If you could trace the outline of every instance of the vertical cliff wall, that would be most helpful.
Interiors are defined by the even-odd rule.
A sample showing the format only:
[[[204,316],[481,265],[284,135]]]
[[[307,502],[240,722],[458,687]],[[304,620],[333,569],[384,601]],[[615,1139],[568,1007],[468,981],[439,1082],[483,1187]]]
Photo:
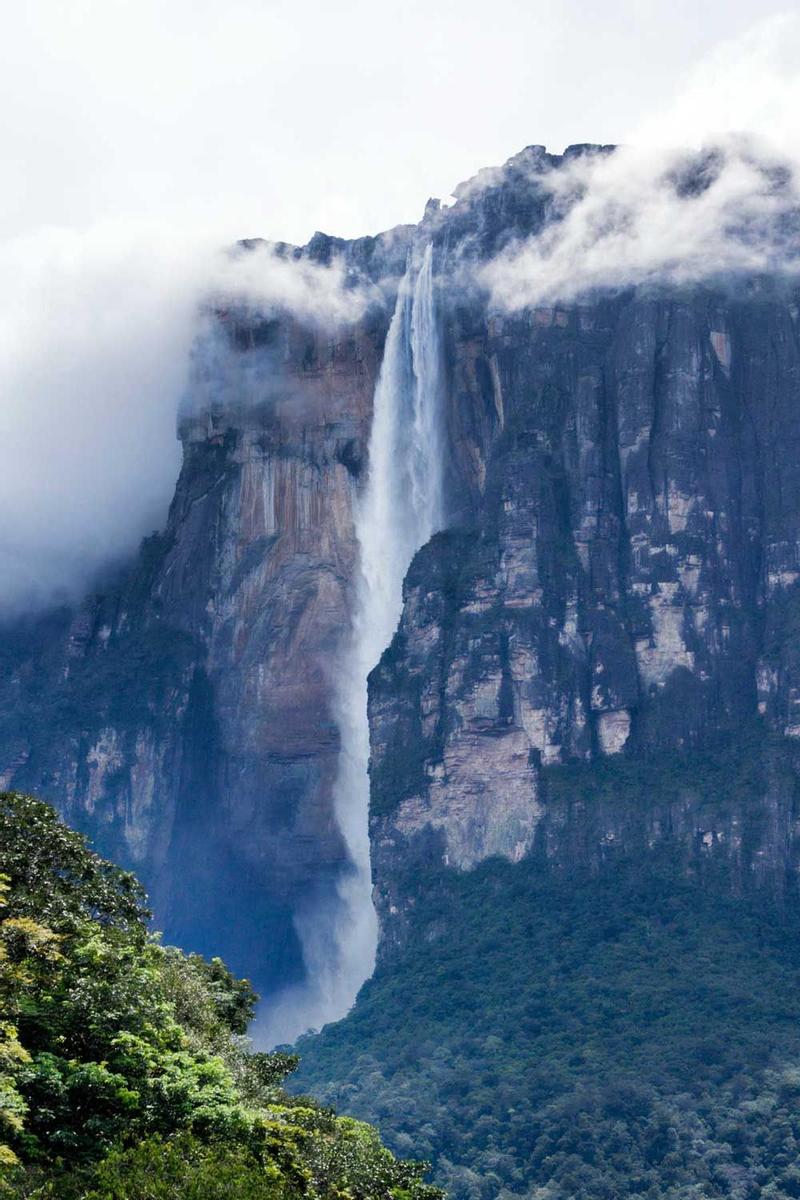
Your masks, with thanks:
[[[353,500],[362,468],[386,319],[380,310],[357,328],[335,334],[233,308],[214,313],[196,349],[191,383],[178,424],[185,457],[166,529],[147,542],[137,563],[118,584],[87,600],[78,612],[15,622],[3,631],[2,785],[28,789],[56,802],[69,820],[94,834],[103,849],[142,872],[165,934],[192,948],[221,951],[266,991],[303,975],[294,917],[305,908],[332,910],[347,855],[330,801],[340,743],[331,704],[337,645],[348,624],[355,551]]]
[[[414,250],[436,241],[436,273],[445,237],[454,251],[476,236],[486,252],[542,218],[544,199],[521,200],[514,187],[527,177],[527,158],[541,166],[558,164],[536,147],[521,163],[468,198],[449,223],[433,202],[420,226],[348,243],[317,234],[305,249],[277,247],[285,261],[344,262],[347,285],[371,287],[367,315],[352,327],[324,328],[233,300],[213,309],[195,349],[190,385],[178,423],[185,457],[166,529],[147,540],[137,562],[97,589],[80,608],[13,619],[0,630],[0,786],[28,789],[54,802],[71,822],[91,833],[105,853],[134,866],[149,887],[159,927],[184,946],[220,952],[268,995],[302,980],[304,969],[298,931],[313,913],[318,943],[330,943],[352,863],[335,814],[334,791],[340,756],[339,653],[350,634],[356,561],[353,501],[364,490],[373,398],[396,292]]]
[[[516,861],[543,844],[553,858],[592,857],[632,828],[624,814],[568,808],[554,800],[546,772],[566,764],[690,747],[757,722],[790,751],[800,733],[797,620],[800,586],[800,477],[796,407],[800,377],[797,297],[792,284],[749,274],[719,285],[641,286],[508,313],[494,310],[479,279],[482,263],[564,215],[553,175],[600,148],[574,147],[558,158],[531,146],[504,166],[459,187],[451,208],[431,201],[419,226],[347,244],[318,234],[305,249],[279,248],[289,260],[343,261],[348,286],[370,285],[372,299],[360,321],[331,330],[233,301],[210,311],[178,422],[185,455],[167,527],[145,543],[138,561],[72,611],[18,618],[0,630],[0,784],[38,792],[145,878],[166,935],[192,948],[218,950],[269,994],[303,979],[298,929],[313,916],[320,942],[327,940],[353,863],[336,812],[335,785],[341,763],[340,659],[350,634],[358,559],[354,506],[365,493],[373,401],[399,281],[430,245],[430,318],[441,353],[443,530],[418,552],[407,575],[399,629],[370,682],[373,865],[386,945],[392,942],[408,908],[401,868],[410,861],[468,870],[494,854]],[[747,842],[747,855],[775,877],[795,869],[793,792],[785,780],[776,791],[772,833]],[[648,841],[669,824],[694,837],[741,848],[744,814],[731,811],[718,829],[687,800],[680,811],[651,813],[635,836]]]
[[[404,612],[396,638],[371,678],[373,824],[378,888],[384,895],[385,923],[401,903],[392,890],[393,865],[418,853],[463,869],[497,853],[517,861],[562,821],[542,789],[542,768],[625,753],[637,756],[695,745],[721,733],[732,738],[759,718],[779,738],[797,738],[794,617],[798,604],[800,509],[796,408],[800,375],[796,306],[793,295],[726,296],[700,288],[678,293],[623,296],[589,305],[535,309],[516,319],[449,312],[451,429],[463,461],[472,463],[472,484],[460,528],[434,539],[417,557],[406,580]],[[794,859],[795,825],[789,820],[784,843],[770,847],[777,875]],[[621,834],[612,818],[594,828],[599,841]]]

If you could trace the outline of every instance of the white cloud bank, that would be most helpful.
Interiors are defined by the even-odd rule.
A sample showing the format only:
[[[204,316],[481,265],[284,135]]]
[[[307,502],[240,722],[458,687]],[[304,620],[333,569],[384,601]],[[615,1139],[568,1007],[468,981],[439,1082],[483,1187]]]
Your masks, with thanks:
[[[328,324],[355,319],[364,304],[364,292],[345,289],[341,270],[276,259],[267,246],[242,254],[221,254],[210,237],[184,236],[151,227],[106,224],[82,233],[51,229],[0,244],[0,275],[5,285],[0,297],[0,615],[77,597],[104,565],[132,553],[142,535],[162,525],[180,464],[175,422],[200,300],[207,295],[233,295],[262,307],[281,306],[308,320]]]
[[[686,283],[743,272],[797,273],[800,262],[797,216],[800,155],[800,17],[783,13],[760,22],[742,36],[723,43],[691,70],[662,111],[642,117],[630,130],[628,143],[611,155],[578,158],[542,182],[551,190],[554,219],[540,235],[508,248],[481,274],[496,306],[510,311],[537,304],[571,300],[593,290],[659,282]],[[684,186],[693,175],[697,187]]]
[[[289,213],[345,233],[362,232],[383,209],[379,193],[399,219],[424,199],[420,172],[446,172],[444,186],[530,141],[558,137],[612,139],[635,94],[656,105],[628,131],[627,141],[642,147],[697,144],[719,130],[753,128],[795,159],[800,98],[800,22],[795,15],[772,18],[714,51],[690,73],[670,106],[660,102],[676,63],[704,51],[720,26],[739,30],[756,9],[755,1],[717,7],[701,29],[691,0],[643,16],[629,37],[629,5],[601,11],[587,32],[585,6],[552,6],[520,16],[506,0],[486,44],[483,7],[447,4],[431,19],[429,5],[396,6],[388,40],[372,27],[373,10],[359,0],[343,15],[305,0],[306,27],[289,5],[265,6],[238,0],[239,23],[213,6],[181,1],[167,22],[161,5],[81,2],[71,7],[49,3],[17,6],[0,55],[6,110],[17,113],[0,137],[9,180],[0,207],[0,614],[82,592],[105,562],[131,553],[142,534],[162,524],[179,464],[174,425],[199,298],[209,290],[238,290],[259,303],[283,303],[316,321],[353,320],[365,298],[344,288],[340,272],[273,260],[262,252],[230,258],[217,253],[231,232],[294,233]],[[497,304],[510,307],[653,277],[693,278],[710,270],[786,266],[778,216],[784,202],[742,141],[733,143],[720,176],[702,195],[686,201],[663,184],[676,152],[630,150],[598,163],[577,163],[555,186],[583,191],[561,225],[492,265],[486,277]],[[209,234],[189,232],[174,214],[182,211]],[[346,66],[331,65],[331,46],[347,47]],[[293,85],[300,76],[323,91]],[[557,109],[554,131],[541,123]],[[158,224],[137,224],[141,213]]]
[[[509,310],[556,301],[571,301],[594,290],[646,284],[684,284],[747,272],[796,273],[800,264],[799,222],[792,214],[799,202],[793,167],[749,139],[726,138],[698,154],[625,148],[607,156],[586,156],[547,177],[554,211],[563,214],[549,222],[540,235],[508,248],[481,272],[495,306]]]

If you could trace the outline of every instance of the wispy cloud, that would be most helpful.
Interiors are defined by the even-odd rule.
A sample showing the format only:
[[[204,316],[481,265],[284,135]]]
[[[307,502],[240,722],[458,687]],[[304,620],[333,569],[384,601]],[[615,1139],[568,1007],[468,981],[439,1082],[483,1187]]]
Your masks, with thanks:
[[[624,146],[611,156],[578,158],[539,183],[550,191],[551,219],[540,235],[509,248],[482,273],[495,305],[507,309],[577,297],[591,290],[663,282],[682,283],[738,272],[796,273],[800,248],[797,217],[800,134],[795,116],[800,106],[800,17],[785,12],[767,18],[740,35],[717,45],[679,80],[670,101],[638,116],[629,124]]]
[[[206,297],[229,297],[265,311],[289,311],[299,320],[330,326],[357,319],[368,300],[367,292],[347,279],[342,265],[321,266],[278,256],[266,245],[238,252],[221,251],[210,237],[151,227],[109,223],[83,233],[51,229],[0,244],[0,274],[5,282],[0,309],[0,613],[77,596],[107,562],[131,554],[142,535],[163,523],[179,465],[175,420],[200,304]]]
[[[610,289],[652,283],[688,283],[732,273],[796,271],[800,265],[799,223],[795,211],[799,202],[794,167],[750,138],[726,137],[707,149],[692,153],[659,149],[623,148],[610,155],[580,157],[541,181],[550,194],[550,218],[539,235],[511,246],[480,272],[494,305],[510,310],[558,300],[567,301],[597,289]]]

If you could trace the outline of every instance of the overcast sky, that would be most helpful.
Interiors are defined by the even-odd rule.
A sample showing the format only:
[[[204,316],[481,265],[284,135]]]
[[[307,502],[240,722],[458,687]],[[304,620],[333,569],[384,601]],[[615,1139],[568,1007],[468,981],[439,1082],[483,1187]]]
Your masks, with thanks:
[[[5,6],[0,51],[0,130],[5,179],[0,194],[0,234],[9,235],[51,224],[81,228],[101,220],[141,219],[218,229],[221,236],[263,235],[303,241],[317,228],[349,237],[418,218],[427,195],[446,195],[456,182],[536,141],[558,150],[571,141],[625,141],[644,120],[668,111],[693,68],[724,42],[736,39],[774,10],[757,0],[461,0],[28,0]],[[699,129],[712,117],[726,124],[758,121],[757,103],[745,87],[728,97],[728,112],[695,114]]]
[[[26,0],[4,5],[0,34],[0,475],[0,612],[47,602],[65,589],[79,596],[108,558],[132,553],[141,535],[162,524],[180,463],[174,423],[199,296],[209,281],[214,248],[246,235],[304,242],[315,229],[350,237],[418,220],[429,195],[445,198],[458,182],[537,141],[556,151],[577,140],[645,145],[699,143],[708,132],[753,129],[800,158],[800,8],[765,9],[759,0],[425,0]],[[661,211],[662,236],[654,248],[648,219],[625,248],[628,259],[646,249],[650,266],[672,250],[673,221]],[[280,279],[251,279],[257,293],[303,302],[308,293],[331,299],[318,281]],[[535,252],[505,265],[494,285],[512,306],[521,297],[520,274],[541,261]],[[583,228],[578,221],[554,266],[582,259]],[[706,225],[711,234],[720,221],[709,210]],[[628,184],[611,175],[606,191]]]

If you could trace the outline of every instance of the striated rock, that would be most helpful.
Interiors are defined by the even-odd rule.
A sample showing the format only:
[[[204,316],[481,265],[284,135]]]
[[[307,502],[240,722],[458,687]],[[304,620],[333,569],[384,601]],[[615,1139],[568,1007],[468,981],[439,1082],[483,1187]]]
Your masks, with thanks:
[[[449,526],[418,553],[406,579],[403,619],[369,684],[374,878],[388,945],[414,898],[403,881],[412,865],[470,869],[486,857],[544,853],[551,861],[592,866],[611,842],[645,848],[675,829],[691,846],[721,845],[766,881],[796,870],[794,794],[784,775],[757,794],[758,822],[742,806],[720,822],[708,820],[695,801],[632,813],[555,797],[548,775],[564,766],[696,747],[759,722],[791,746],[800,735],[800,350],[797,295],[773,280],[737,280],[735,286],[640,289],[507,314],[491,311],[469,268],[560,216],[547,177],[565,161],[535,145],[459,187],[453,207],[429,203],[420,225],[349,243],[317,233],[306,248],[277,247],[286,259],[344,260],[348,284],[368,281],[382,297],[355,325],[326,332],[278,313],[218,304],[195,348],[191,382],[178,422],[185,455],[167,527],[145,542],[138,560],[78,609],[16,619],[0,631],[0,782],[51,799],[107,853],[135,866],[150,888],[160,926],[189,948],[216,950],[268,992],[303,973],[294,918],[333,903],[349,866],[333,813],[332,790],[339,748],[331,681],[349,619],[356,558],[352,504],[363,484],[372,399],[394,292],[412,244],[433,242],[442,338]],[[609,152],[609,147],[576,146],[564,158]]]
[[[796,679],[797,539],[800,523],[796,406],[800,383],[796,310],[792,295],[726,296],[697,287],[679,294],[629,295],[509,318],[447,309],[447,338],[453,359],[448,419],[461,466],[453,501],[460,532],[441,536],[420,552],[409,573],[401,628],[370,682],[374,857],[385,939],[391,943],[390,918],[404,907],[397,880],[408,861],[468,867],[495,853],[514,859],[542,841],[576,866],[608,839],[634,838],[630,825],[579,818],[588,841],[564,845],[571,819],[549,807],[539,777],[543,768],[624,753],[634,756],[697,745],[721,733],[735,737],[762,714],[773,733],[793,739],[800,733],[800,693]],[[794,834],[765,843],[759,852],[778,880],[789,866],[795,871]],[[687,814],[651,814],[651,839],[699,819],[689,803]],[[793,792],[784,790],[759,802],[778,806],[774,821],[794,829]],[[713,840],[733,847],[737,835],[729,829],[705,831]]]
[[[339,746],[332,701],[337,649],[348,625],[355,556],[352,504],[363,478],[372,399],[394,294],[413,239],[436,241],[439,255],[486,254],[542,223],[547,194],[528,183],[562,161],[534,146],[499,171],[465,185],[455,209],[429,205],[421,225],[349,242],[317,232],[305,248],[276,246],[278,255],[324,265],[342,257],[348,285],[367,282],[385,296],[355,326],[328,331],[232,302],[214,309],[195,348],[190,384],[178,421],[185,457],[166,529],[146,542],[136,563],[74,611],[16,620],[0,630],[0,775],[5,786],[33,791],[54,802],[71,822],[91,834],[105,853],[133,866],[149,887],[159,926],[185,946],[219,953],[266,992],[291,983],[303,973],[294,918],[337,904],[338,885],[349,868],[333,812],[332,791]],[[475,453],[471,444],[455,439],[451,474],[474,486],[460,458]],[[488,812],[483,817],[488,845],[500,845]],[[525,842],[511,820],[502,841]],[[508,770],[517,775],[521,766],[511,754]]]
[[[338,640],[347,626],[355,551],[352,504],[361,468],[385,323],[382,313],[335,338],[285,323],[265,330],[255,315],[220,313],[198,348],[179,424],[185,458],[166,530],[145,544],[139,563],[120,583],[88,601],[78,613],[14,624],[2,632],[6,659],[0,733],[4,782],[53,799],[72,822],[92,833],[104,850],[141,871],[165,934],[193,948],[219,950],[266,989],[298,976],[303,971],[292,917],[300,908],[334,897],[336,881],[348,863],[329,799],[338,756],[338,734],[329,706]]]

